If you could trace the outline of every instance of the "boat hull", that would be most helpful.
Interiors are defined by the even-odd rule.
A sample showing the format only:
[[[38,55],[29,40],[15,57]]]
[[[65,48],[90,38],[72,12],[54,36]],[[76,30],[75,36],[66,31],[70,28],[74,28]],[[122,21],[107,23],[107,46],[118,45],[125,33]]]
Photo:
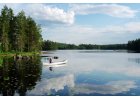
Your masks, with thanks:
[[[65,61],[55,62],[49,63],[43,62],[43,65],[49,66],[58,65],[66,64],[67,62],[67,60],[63,60]]]

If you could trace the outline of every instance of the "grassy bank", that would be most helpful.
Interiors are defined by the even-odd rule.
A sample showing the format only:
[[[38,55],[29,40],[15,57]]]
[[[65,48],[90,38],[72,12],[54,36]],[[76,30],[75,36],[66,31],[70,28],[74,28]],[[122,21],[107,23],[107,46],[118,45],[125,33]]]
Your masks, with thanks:
[[[18,55],[23,56],[27,56],[40,55],[42,53],[40,52],[2,52],[1,51],[0,56],[14,56]]]

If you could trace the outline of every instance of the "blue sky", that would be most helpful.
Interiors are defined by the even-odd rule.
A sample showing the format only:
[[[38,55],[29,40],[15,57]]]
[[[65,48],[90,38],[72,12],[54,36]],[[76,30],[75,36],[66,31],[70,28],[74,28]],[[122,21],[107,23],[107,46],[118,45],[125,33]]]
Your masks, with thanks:
[[[131,3],[127,4],[127,3],[112,4],[98,3],[89,3],[83,4],[85,3],[79,4],[81,3],[72,4],[74,3],[66,4],[68,3],[63,4],[59,3],[53,4],[46,4],[48,3],[40,4],[27,4],[29,3],[23,4],[14,3],[12,4],[5,4],[9,7],[11,7],[16,15],[19,11],[24,10],[27,16],[30,16],[35,19],[36,22],[41,25],[42,29],[42,36],[44,40],[52,40],[57,42],[70,43],[78,44],[82,43],[101,44],[110,44],[123,43],[127,43],[129,39],[130,40],[137,39],[135,38],[140,38],[140,4],[136,3],[131,4]],[[0,4],[0,9],[2,8],[4,4]]]

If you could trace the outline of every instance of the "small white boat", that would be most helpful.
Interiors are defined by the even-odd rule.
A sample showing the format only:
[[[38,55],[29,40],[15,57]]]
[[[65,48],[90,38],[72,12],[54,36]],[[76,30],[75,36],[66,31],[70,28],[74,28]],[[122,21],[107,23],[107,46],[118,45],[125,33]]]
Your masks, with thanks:
[[[50,63],[46,62],[43,62],[43,65],[50,66],[60,65],[68,63],[67,62],[67,60],[62,60],[64,61],[54,62]]]

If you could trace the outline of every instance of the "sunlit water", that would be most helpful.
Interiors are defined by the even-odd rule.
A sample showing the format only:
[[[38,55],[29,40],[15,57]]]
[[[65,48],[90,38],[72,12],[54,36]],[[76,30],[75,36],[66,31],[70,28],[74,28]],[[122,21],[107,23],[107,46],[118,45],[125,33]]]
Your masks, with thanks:
[[[39,95],[43,96],[52,95],[88,95],[92,96],[105,95],[109,96],[112,95],[140,95],[140,54],[138,53],[128,53],[124,51],[106,51],[86,50],[61,50],[57,51],[50,51],[45,55],[50,56],[57,56],[59,57],[59,61],[66,59],[69,61],[66,65],[58,67],[52,67],[50,70],[50,67],[42,65],[42,62],[48,62],[48,61],[47,57],[41,57],[43,58],[37,57],[26,60],[15,60],[7,58],[8,59],[2,59],[0,66],[0,94],[3,95]],[[57,61],[56,58],[55,61]]]

